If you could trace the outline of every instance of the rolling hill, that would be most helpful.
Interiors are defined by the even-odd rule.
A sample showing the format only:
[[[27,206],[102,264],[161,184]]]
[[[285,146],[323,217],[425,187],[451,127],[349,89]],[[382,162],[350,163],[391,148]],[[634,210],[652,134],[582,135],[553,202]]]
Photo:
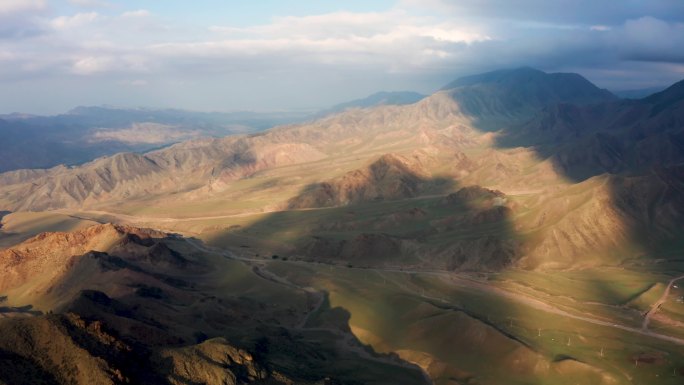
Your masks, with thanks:
[[[72,165],[85,163],[99,157],[122,152],[143,152],[186,140],[202,137],[219,137],[231,134],[260,131],[281,124],[305,120],[309,114],[289,113],[258,113],[252,112],[208,113],[169,109],[128,109],[108,107],[90,107],[80,106],[64,114],[52,116],[17,114],[0,115],[0,135],[5,139],[0,144],[0,151],[4,155],[0,162],[0,172],[33,168],[48,168],[63,164]]]

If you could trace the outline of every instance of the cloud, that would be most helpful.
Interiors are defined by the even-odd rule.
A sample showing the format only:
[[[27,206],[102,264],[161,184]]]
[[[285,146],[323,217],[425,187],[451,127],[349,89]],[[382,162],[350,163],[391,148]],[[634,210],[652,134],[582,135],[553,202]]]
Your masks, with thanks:
[[[678,16],[684,15],[684,2],[673,0],[650,0],[646,1],[634,0],[603,1],[589,0],[519,0],[515,1],[505,0],[400,0],[401,7],[412,9],[430,9],[447,14],[452,17],[464,16],[470,18],[480,18],[492,20],[539,21],[551,24],[601,24],[605,25],[620,24],[626,20],[639,18],[646,15],[665,20],[672,20]]]
[[[143,79],[135,79],[133,80],[127,80],[121,81],[121,84],[134,87],[143,87],[148,85],[148,81]]]
[[[36,36],[41,34],[45,31],[39,16],[47,10],[47,3],[43,0],[2,0],[0,3],[0,39],[21,39]]]
[[[394,9],[384,12],[335,12],[317,15],[276,17],[269,23],[245,27],[215,26],[208,28],[211,34],[190,39],[156,23],[147,9],[123,12],[119,18],[101,17],[96,11],[53,18],[49,23],[57,32],[71,30],[59,52],[54,52],[54,62],[71,64],[53,66],[83,76],[110,73],[135,74],[153,71],[190,77],[194,73],[217,74],[236,72],[286,71],[297,66],[382,71],[390,73],[424,73],[434,71],[445,74],[528,64],[548,69],[587,65],[609,65],[620,60],[666,62],[680,62],[683,55],[677,47],[684,46],[684,25],[651,17],[632,18],[619,25],[594,24],[561,29],[558,25],[539,23],[511,24],[461,20],[424,15],[418,16],[402,9]],[[443,1],[432,0],[432,6],[453,7]],[[475,7],[475,3],[466,1],[461,6]],[[146,19],[144,26],[137,23],[140,18]],[[147,33],[138,33],[143,27]]]
[[[186,63],[190,57],[200,57],[206,60],[223,60],[231,63],[227,69],[242,58],[252,63],[260,59],[275,66],[287,63],[302,65],[316,65],[353,67],[360,68],[375,67],[394,72],[418,70],[420,66],[434,58],[448,58],[451,45],[468,45],[491,39],[477,26],[464,23],[455,24],[426,17],[414,17],[399,9],[387,12],[367,13],[338,12],[302,17],[277,17],[271,23],[243,28],[214,26],[209,29],[217,34],[217,38],[198,42],[157,44],[151,47],[151,52],[171,58],[175,56]],[[258,65],[259,70],[264,70],[263,65]]]
[[[266,57],[288,53],[302,62],[361,66],[374,65],[393,72],[412,71],[472,71],[521,65],[531,65],[552,69],[574,66],[611,65],[621,60],[638,61],[679,62],[682,56],[681,50],[676,48],[683,46],[684,32],[680,23],[645,17],[626,21],[615,26],[591,25],[566,26],[541,23],[505,24],[486,27],[454,21],[444,21],[437,23],[430,19],[408,16],[403,10],[389,13],[357,14],[339,13],[300,18],[291,17],[275,19],[271,24],[246,28],[211,28],[226,37],[222,40],[154,45],[151,51],[163,56],[183,56],[237,60],[241,57]]]
[[[121,17],[126,18],[142,18],[150,16],[152,14],[148,11],[143,9],[139,9],[141,10],[129,11],[125,12],[121,14]]]
[[[679,2],[654,1],[643,4],[617,7],[609,16],[603,15],[607,2],[592,1],[596,6],[582,10],[569,0],[559,0],[565,7],[555,8],[540,0],[522,0],[514,7],[509,1],[495,0],[473,1],[403,0],[397,6],[376,12],[337,11],[305,16],[278,16],[256,25],[233,24],[206,26],[143,10],[101,9],[70,14],[57,14],[41,0],[14,1],[0,1],[0,78],[6,82],[18,79],[38,85],[44,81],[62,79],[120,92],[135,87],[141,97],[195,102],[193,98],[182,99],[183,95],[216,89],[216,97],[223,100],[221,92],[252,93],[252,85],[262,84],[268,96],[253,96],[254,103],[288,103],[297,98],[310,98],[310,103],[321,103],[319,99],[303,92],[293,95],[291,89],[308,90],[312,94],[328,93],[332,98],[354,89],[413,89],[428,93],[459,76],[501,68],[528,65],[551,71],[577,71],[590,76],[600,84],[667,82],[680,76],[684,57],[684,13],[676,13]],[[74,5],[93,7],[103,2],[90,0],[71,0]],[[589,0],[577,0],[577,4],[589,5]],[[243,96],[234,100],[239,104],[247,99]],[[107,94],[93,91],[90,95]]]
[[[86,8],[107,8],[112,6],[112,4],[106,1],[102,0],[69,0],[69,4],[70,3],[74,5]]]
[[[53,19],[50,23],[54,28],[59,29],[63,29],[76,28],[93,22],[99,17],[98,13],[94,12],[90,12],[86,13],[78,13],[71,16],[61,16]]]
[[[149,59],[139,54],[130,54],[122,52],[104,52],[96,56],[76,56],[70,59],[71,64],[69,68],[71,73],[82,76],[95,75],[106,73],[119,74],[136,74],[149,72]],[[136,85],[143,85],[140,82]]]
[[[16,54],[6,51],[0,51],[0,62],[5,61],[10,61],[16,59]]]
[[[405,37],[427,37],[447,41],[472,42],[489,38],[471,25],[453,25],[448,23],[438,22],[430,18],[414,17],[401,10],[396,10],[387,12],[367,13],[339,12],[301,17],[288,16],[275,18],[270,24],[242,28],[214,26],[209,29],[215,32],[224,32],[236,38],[243,36],[249,36],[265,39],[281,38],[293,40],[339,40],[356,38]]]
[[[80,75],[89,75],[99,73],[113,69],[113,64],[114,60],[109,57],[95,57],[91,56],[76,59],[73,64],[72,69],[72,73]]]
[[[0,3],[0,15],[8,15],[12,14],[29,12],[34,11],[39,11],[43,10],[47,8],[47,4],[45,0],[2,0]]]
[[[684,63],[684,23],[671,23],[648,16],[633,20],[628,20],[621,29],[616,32],[612,42],[617,45],[621,56],[625,60]]]

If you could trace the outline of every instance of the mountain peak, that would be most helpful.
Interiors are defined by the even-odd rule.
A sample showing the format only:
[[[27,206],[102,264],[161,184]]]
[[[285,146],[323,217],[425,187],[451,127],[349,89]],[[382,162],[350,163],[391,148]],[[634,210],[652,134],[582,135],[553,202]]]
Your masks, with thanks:
[[[341,112],[353,108],[366,108],[387,105],[406,105],[415,103],[425,98],[426,95],[411,91],[380,91],[366,97],[339,104],[321,112],[319,115],[326,115],[332,113]]]
[[[670,104],[684,99],[684,80],[681,80],[662,91],[654,94],[643,99],[645,101],[649,103],[658,104]]]
[[[525,118],[542,108],[559,103],[588,104],[615,100],[616,96],[606,90],[599,88],[579,74],[571,73],[548,73],[529,67],[524,67],[513,69],[507,69],[459,78],[443,88],[441,92],[447,92],[459,105],[461,110],[468,115],[480,118]]]
[[[523,80],[532,80],[536,78],[540,78],[548,74],[540,70],[529,67],[519,67],[521,68],[508,69],[504,69],[478,74],[461,77],[443,87],[442,90],[447,90],[467,86],[490,83],[497,83],[514,80],[522,81]]]

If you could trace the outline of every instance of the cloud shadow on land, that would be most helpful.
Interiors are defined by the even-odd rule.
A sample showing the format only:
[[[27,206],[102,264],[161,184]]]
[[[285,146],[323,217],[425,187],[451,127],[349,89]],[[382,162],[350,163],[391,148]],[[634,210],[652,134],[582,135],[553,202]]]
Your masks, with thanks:
[[[630,243],[634,252],[629,258],[648,260],[680,258],[684,248],[680,241],[684,226],[684,108],[684,80],[661,92],[640,100],[622,100],[585,105],[557,104],[546,107],[527,122],[502,129],[497,139],[497,147],[504,149],[522,147],[533,149],[541,161],[549,162],[557,174],[579,186],[595,186],[596,200],[602,200],[596,215],[610,216],[622,231],[622,243]]]
[[[266,372],[259,372],[259,367],[275,371],[297,383],[319,383],[329,377],[329,384],[425,384],[425,379],[416,367],[393,357],[384,356],[362,346],[348,330],[349,311],[339,308],[330,311],[340,315],[337,330],[310,330],[297,326],[307,320],[310,311],[327,311],[330,302],[317,300],[318,296],[326,297],[328,293],[312,293],[297,286],[258,273],[258,267],[208,252],[199,252],[178,236],[164,236],[160,233],[125,233],[105,251],[92,251],[76,258],[71,270],[50,289],[52,294],[59,295],[65,287],[70,293],[79,288],[67,302],[60,304],[57,314],[8,321],[27,322],[21,330],[36,334],[31,350],[52,352],[46,345],[54,342],[42,331],[51,327],[60,331],[57,347],[87,352],[88,359],[103,360],[117,375],[134,383],[161,384],[173,380],[184,383],[208,383],[212,375],[230,379],[233,373],[243,383],[266,379]],[[26,363],[54,374],[54,369],[44,362]],[[126,229],[112,225],[99,225],[105,231]],[[88,272],[95,277],[82,277],[83,266],[89,266]],[[100,375],[94,369],[85,375]],[[0,335],[1,348],[6,336]],[[4,353],[0,348],[0,366]],[[15,332],[7,338],[15,338]]]
[[[554,224],[558,231],[565,232],[571,244],[585,244],[565,267],[592,266],[602,270],[607,265],[619,265],[648,281],[648,274],[665,275],[684,270],[681,263],[684,246],[681,241],[684,222],[684,122],[681,96],[658,95],[640,101],[616,101],[585,105],[553,104],[528,120],[505,126],[498,133],[495,146],[502,150],[521,147],[533,150],[540,161],[547,161],[561,178],[592,193],[584,196],[592,205],[584,206],[588,211],[582,215],[589,219],[583,228]],[[385,181],[381,178],[350,186],[349,180],[332,179],[307,186],[286,204],[289,211],[272,213],[250,226],[218,233],[211,243],[236,243],[283,258],[349,265],[353,267],[396,267],[406,269],[437,269],[505,272],[539,244],[528,243],[528,234],[535,232],[548,239],[550,226],[541,224],[519,231],[513,221],[516,209],[502,193],[475,187],[461,187],[452,182],[416,178],[410,171],[402,170],[392,186],[397,195],[382,193]],[[579,290],[592,293],[598,301],[631,301],[624,293],[624,277],[598,276],[593,279],[572,280]],[[629,360],[663,348],[654,343],[611,352],[613,360]],[[518,307],[500,300],[497,311],[514,319],[530,318]],[[575,356],[578,360],[588,353],[568,347],[568,354],[554,355],[561,363]],[[475,119],[476,128],[491,133],[496,122]],[[572,325],[558,331],[560,337],[580,338]],[[682,367],[673,355],[663,369]],[[431,183],[442,186],[427,193],[420,186]],[[578,322],[577,330],[593,330],[591,325]],[[595,257],[590,264],[583,264],[582,254]],[[544,197],[549,205],[541,210],[553,210],[554,200]],[[562,202],[564,190],[552,197]],[[633,369],[637,377],[647,372]],[[603,238],[604,233],[614,235],[612,239]],[[610,249],[612,256],[600,255]]]
[[[665,91],[640,100],[622,100],[583,105],[563,103],[550,105],[525,122],[502,128],[495,145],[503,150],[521,147],[534,150],[539,161],[549,163],[555,172],[577,190],[586,190],[584,205],[566,213],[568,220],[548,229],[541,225],[530,231],[540,231],[546,239],[567,238],[569,247],[579,245],[579,251],[570,267],[580,267],[577,274],[566,282],[574,282],[573,295],[581,299],[581,292],[590,293],[594,298],[583,299],[621,307],[624,319],[614,321],[641,328],[642,317],[659,296],[658,287],[647,284],[661,281],[666,284],[670,276],[680,276],[684,271],[684,147],[684,82],[679,82]],[[672,357],[660,362],[652,360],[630,369],[633,376],[643,376],[660,366],[663,373],[681,373],[684,364],[682,355],[671,355],[674,351],[671,345],[664,353],[654,341],[628,346],[616,354],[622,359],[642,362],[642,358],[654,353]],[[547,201],[552,203],[572,200],[567,187]],[[570,276],[559,275],[556,285],[560,286]],[[544,213],[552,213],[554,209],[542,201]],[[619,269],[603,269],[607,266],[619,266]],[[564,250],[558,249],[558,259]]]
[[[372,384],[424,384],[428,382],[419,367],[401,359],[395,354],[385,354],[376,352],[371,346],[363,344],[351,331],[350,325],[351,313],[343,307],[331,307],[327,290],[318,293],[321,297],[319,305],[306,318],[304,324],[297,328],[271,327],[265,326],[257,327],[247,343],[258,358],[262,358],[275,370],[284,373],[290,373],[305,381],[319,381],[324,377],[331,378],[331,383]]]
[[[459,186],[454,179],[425,175],[396,163],[395,155],[384,155],[368,169],[353,170],[342,176],[307,185],[283,205],[287,210],[269,214],[246,227],[233,227],[216,233],[209,243],[224,246],[241,246],[236,251],[243,255],[248,254],[269,258],[277,264],[284,260],[292,270],[278,271],[278,275],[293,279],[291,273],[306,265],[295,262],[302,261],[336,265],[345,271],[362,273],[376,268],[408,271],[412,270],[483,271],[502,271],[515,263],[522,254],[523,240],[515,232],[511,218],[515,209],[505,194],[478,186]],[[343,320],[345,334],[351,317],[359,317],[359,307],[327,309],[323,306],[306,326],[313,329],[337,327],[336,320]],[[482,325],[472,312],[458,320],[488,333],[497,328]],[[373,291],[364,292],[365,283],[359,281],[355,286],[359,289],[358,302],[366,301]],[[320,287],[302,273],[300,286]],[[378,303],[369,312],[381,312],[389,305]],[[438,312],[450,313],[435,306],[428,301],[429,307]],[[423,300],[417,297],[412,306],[422,307]],[[449,359],[436,353],[437,358],[446,364]],[[410,327],[401,333],[414,334]],[[459,376],[468,377],[461,371],[454,369]],[[442,325],[452,332],[454,326]],[[387,297],[387,301],[396,301],[396,297]],[[396,314],[399,319],[408,315]],[[423,346],[427,352],[431,347]]]
[[[460,187],[452,178],[434,177],[417,171],[404,162],[401,156],[385,154],[365,168],[350,171],[342,176],[305,186],[284,204],[285,210],[272,213],[248,226],[231,228],[218,232],[210,239],[210,243],[228,245],[242,244],[241,253],[254,247],[256,253],[271,255],[281,258],[296,259],[362,267],[405,267],[456,270],[498,270],[514,263],[520,254],[521,241],[516,235],[510,221],[512,212],[505,194],[477,186]]]
[[[24,384],[56,385],[60,382],[50,373],[41,369],[37,363],[30,359],[14,353],[0,349],[0,381],[9,384]]]

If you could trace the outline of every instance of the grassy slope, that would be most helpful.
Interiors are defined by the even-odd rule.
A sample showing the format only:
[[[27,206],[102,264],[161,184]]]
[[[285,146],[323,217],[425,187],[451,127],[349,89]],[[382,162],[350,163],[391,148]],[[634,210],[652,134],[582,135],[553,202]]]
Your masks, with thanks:
[[[405,273],[377,272],[359,269],[277,262],[270,265],[270,270],[326,291],[332,308],[344,308],[351,314],[350,325],[359,339],[380,351],[398,351],[402,356],[423,362],[438,384],[449,384],[449,378],[484,384],[576,384],[627,383],[678,384],[682,377],[672,377],[673,370],[684,366],[684,358],[681,347],[624,331],[571,319],[537,310],[484,293],[454,286],[436,277]],[[622,297],[594,295],[585,290],[585,298],[610,304],[617,299],[624,300],[639,293],[638,284],[630,291],[630,273],[603,280],[618,288],[623,288]],[[538,277],[530,280],[543,289],[554,287],[555,293],[568,294],[560,287]],[[309,321],[310,325],[329,324],[334,314],[319,313]],[[575,310],[581,312],[585,304],[574,303]],[[559,274],[559,280],[568,279]]]
[[[550,314],[488,294],[453,285],[436,277],[413,274],[372,271],[320,264],[272,262],[268,269],[303,286],[310,286],[328,293],[328,305],[308,319],[307,326],[311,328],[345,324],[346,319],[357,338],[379,352],[395,352],[405,359],[422,364],[439,384],[449,384],[450,378],[456,378],[462,383],[496,384],[505,381],[512,384],[572,384],[579,380],[598,384],[610,377],[621,383],[677,384],[681,377],[672,377],[672,371],[684,366],[681,348],[643,336]],[[641,313],[662,293],[663,284],[671,278],[662,272],[677,269],[671,264],[624,267],[598,267],[585,270],[544,272],[511,270],[489,275],[489,283],[536,298],[574,314],[586,314],[603,319],[611,319],[620,324],[638,326]],[[225,295],[251,298],[258,302],[279,304],[278,309],[303,309],[304,299],[277,285],[255,277],[251,271],[240,263],[223,260],[214,260],[220,265],[206,282]],[[328,218],[331,211],[343,214],[350,208],[329,209],[278,213],[273,221],[268,222],[248,217],[236,217],[249,230],[243,240],[255,240],[264,234],[271,234],[273,242],[286,242],[298,237],[297,230],[312,228]],[[355,209],[363,220],[383,215],[389,206],[394,211],[420,206],[432,220],[441,213],[432,206],[438,197],[368,206],[367,210]],[[62,223],[56,215],[21,214],[24,232],[35,233],[49,223],[52,229],[83,225],[80,221]],[[681,321],[681,305],[669,300],[663,307],[664,314]],[[324,345],[336,339],[329,334],[312,331],[306,332],[307,337]],[[678,331],[655,319],[652,330],[675,335]],[[221,236],[214,243],[236,245],[236,239]],[[272,224],[272,228],[253,226],[255,222]],[[397,231],[407,231],[413,224],[396,227]],[[201,236],[209,239],[216,232],[207,232]],[[177,248],[189,247],[180,242]],[[238,248],[247,253],[250,249]]]
[[[20,212],[10,214],[2,218],[2,226],[0,229],[0,248],[5,248],[21,242],[31,237],[43,232],[71,231],[81,229],[97,223],[96,221],[85,220],[61,214],[48,212]]]

